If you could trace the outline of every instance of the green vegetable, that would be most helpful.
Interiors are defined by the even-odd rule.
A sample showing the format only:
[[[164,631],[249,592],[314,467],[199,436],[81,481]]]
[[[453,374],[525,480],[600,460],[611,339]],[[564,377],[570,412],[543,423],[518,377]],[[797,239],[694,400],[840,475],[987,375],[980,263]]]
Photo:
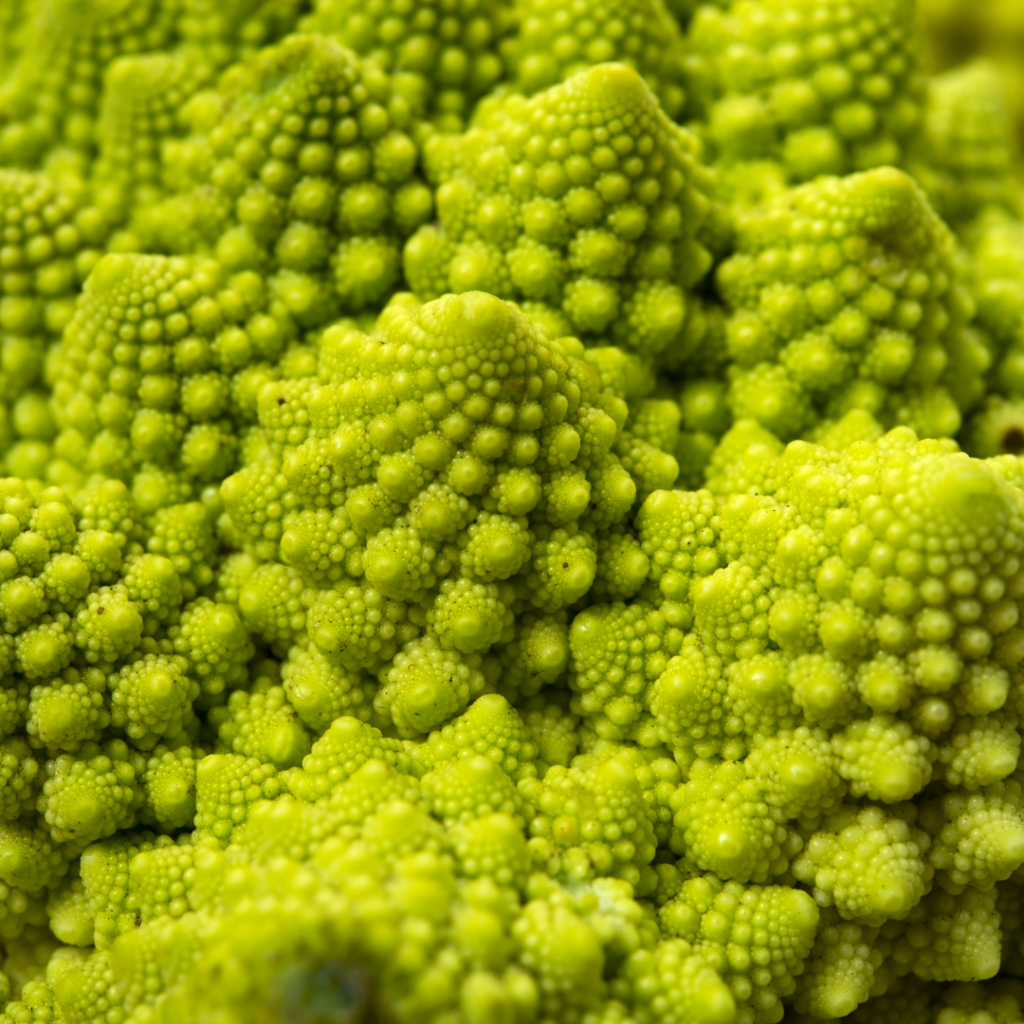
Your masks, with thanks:
[[[839,1019],[925,1024],[1013,1024],[1024,1015],[1024,623],[1024,192],[1003,72],[982,60],[930,75],[911,0],[348,0],[9,0],[0,18],[0,1024],[771,1024]]]

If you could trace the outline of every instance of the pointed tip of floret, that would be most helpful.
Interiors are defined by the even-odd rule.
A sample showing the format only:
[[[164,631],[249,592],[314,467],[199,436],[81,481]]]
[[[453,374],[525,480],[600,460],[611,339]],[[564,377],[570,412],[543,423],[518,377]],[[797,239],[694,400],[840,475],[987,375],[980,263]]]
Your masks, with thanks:
[[[920,772],[916,770],[917,766],[895,761],[889,763],[878,765],[873,774],[874,787],[879,799],[889,803],[908,799],[921,788]]]
[[[602,63],[581,71],[567,81],[566,85],[574,92],[585,96],[593,106],[612,115],[657,106],[657,101],[643,77],[627,65],[619,63]]]
[[[474,330],[489,332],[499,330],[515,317],[514,307],[491,294],[479,291],[472,291],[459,296],[453,296],[449,307],[453,318],[465,322],[466,326]]]
[[[95,266],[87,281],[87,288],[93,294],[116,289],[132,276],[135,270],[139,257],[133,254],[115,253],[109,253],[102,257]]]
[[[1015,823],[1005,825],[993,830],[986,838],[990,861],[998,865],[1005,870],[1016,870],[1024,860],[1024,829]]]
[[[751,850],[750,839],[735,822],[724,821],[708,838],[705,856],[723,877],[732,877],[731,867],[739,864],[749,857]]]
[[[923,193],[911,177],[900,169],[890,166],[884,166],[851,176],[848,180],[851,191],[851,199],[862,206],[865,227],[869,230],[882,231],[917,221],[926,202]]]
[[[577,661],[587,660],[602,649],[607,639],[605,624],[608,611],[607,606],[596,606],[584,610],[574,618],[570,631],[570,643]]]
[[[467,714],[475,717],[496,716],[503,716],[514,710],[506,698],[496,693],[489,693],[478,698],[467,710]]]
[[[1001,964],[1000,948],[998,944],[991,944],[985,945],[979,944],[978,950],[974,956],[967,961],[967,967],[964,974],[972,980],[980,981],[992,978],[999,972]]]
[[[416,332],[418,343],[448,348],[455,339],[471,342],[475,348],[482,349],[486,344],[502,340],[529,327],[528,321],[515,306],[491,294],[480,291],[470,291],[459,294],[450,294],[428,303],[418,309],[402,310],[412,324],[418,320],[423,330]],[[399,323],[406,317],[399,315],[393,319]]]
[[[828,773],[826,767],[819,762],[816,758],[806,751],[795,751],[779,765],[777,772],[780,781],[788,788],[801,793],[812,792],[822,784]]]
[[[856,1009],[862,1000],[862,996],[856,984],[852,981],[844,981],[840,979],[833,979],[827,989],[819,993],[816,1000],[815,1015],[828,1019],[836,1019],[845,1017]]]
[[[941,482],[941,493],[953,499],[958,498],[961,504],[973,506],[979,500],[994,500],[1002,504],[1010,496],[1010,490],[990,468],[982,462],[962,458],[946,460],[946,471]]]
[[[897,918],[907,913],[919,897],[915,886],[904,879],[894,877],[882,880],[872,894],[871,907],[880,914],[889,917]]]
[[[780,910],[786,921],[791,935],[800,932],[805,932],[813,936],[814,932],[818,925],[820,917],[820,909],[809,893],[799,889],[781,889],[783,904]]]
[[[1016,748],[1002,745],[994,746],[982,752],[975,770],[976,779],[980,785],[988,785],[999,781],[1010,775],[1016,769],[1019,758]]]
[[[917,485],[908,496],[921,511],[929,510],[931,515],[974,528],[1006,522],[1014,513],[1018,500],[1013,489],[985,462],[957,453],[955,455],[928,459],[918,475]]]

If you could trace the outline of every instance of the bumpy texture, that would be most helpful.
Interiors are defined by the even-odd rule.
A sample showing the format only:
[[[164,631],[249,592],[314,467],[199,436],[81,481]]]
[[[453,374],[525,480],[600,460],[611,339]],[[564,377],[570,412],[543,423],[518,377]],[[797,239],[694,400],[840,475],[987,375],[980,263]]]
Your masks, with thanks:
[[[857,0],[853,3],[777,0],[701,5],[690,28],[691,46],[699,60],[695,98],[700,104],[701,126],[722,165],[726,188],[742,200],[777,189],[782,184],[899,163],[921,117],[925,78],[920,69],[912,0]]]
[[[98,103],[106,64],[114,57],[163,49],[174,41],[174,5],[148,0],[140,4],[107,3],[97,0],[81,3],[59,2],[24,4],[32,13],[26,13],[21,50],[0,91],[0,121],[0,157],[5,165],[31,166],[58,144],[86,155],[94,144]]]
[[[964,431],[964,444],[972,453],[984,457],[1006,454],[1016,455],[1019,449],[1018,433],[1023,439],[1024,415],[1024,353],[1021,348],[1020,326],[1024,321],[1024,287],[1021,280],[1024,263],[1024,223],[1000,207],[988,206],[972,222],[966,233],[971,259],[971,287],[977,306],[977,323],[994,354],[989,380],[989,393],[981,407],[971,418]]]
[[[16,43],[0,63],[0,160],[6,166],[33,166],[47,161],[88,174],[90,159],[103,141],[108,96],[119,87],[106,78],[108,68],[120,58],[132,61],[177,47],[204,77],[294,28],[302,0],[240,0],[214,5],[201,0],[144,0],[140,3],[123,3],[118,0],[18,0],[6,7],[5,44]]]
[[[303,20],[303,30],[327,35],[392,73],[396,90],[416,113],[424,114],[443,131],[460,131],[476,103],[504,76],[501,44],[514,25],[510,5],[504,0],[446,0],[417,0],[413,3],[361,0],[355,3],[332,0],[315,0],[313,13]]]
[[[509,304],[476,292],[421,305],[409,298],[390,304],[371,335],[339,326],[326,331],[320,345],[319,377],[262,389],[259,405],[266,445],[278,458],[256,461],[225,481],[221,492],[234,526],[259,555],[281,557],[316,591],[308,612],[309,635],[320,654],[349,672],[380,677],[374,709],[406,734],[427,733],[462,711],[497,680],[488,680],[487,651],[521,657],[524,640],[514,624],[529,612],[555,613],[582,598],[595,580],[599,538],[630,512],[638,486],[612,449],[620,435],[617,400],[604,389],[577,341],[551,342]],[[544,644],[565,646],[565,627]],[[286,434],[276,424],[295,423]]]
[[[55,460],[50,445],[58,429],[43,388],[46,359],[74,311],[75,297],[97,259],[109,232],[108,219],[72,192],[61,189],[53,179],[40,173],[0,166],[0,227],[4,240],[4,270],[0,287],[0,433],[7,471],[27,477],[49,477],[62,483],[75,476],[75,467]]]
[[[959,430],[963,413],[976,404],[984,392],[983,374],[992,360],[986,347],[965,326],[974,304],[959,279],[955,240],[910,177],[890,167],[841,178],[822,178],[738,216],[736,252],[717,269],[717,286],[730,312],[725,339],[732,362],[728,401],[736,418],[750,417],[784,438],[803,436],[824,417],[833,419],[852,408],[864,408],[887,424],[905,423],[926,436],[951,436]]]
[[[631,0],[627,3],[577,3],[572,0],[521,0],[515,5],[518,33],[505,48],[517,86],[530,95],[555,84],[592,65],[614,61],[635,68],[656,94],[663,110],[674,120],[680,120],[686,104],[687,46],[677,23],[661,0]]]
[[[404,254],[405,273],[413,290],[427,298],[449,291],[483,290],[505,297],[542,303],[562,311],[574,332],[585,338],[608,338],[651,359],[686,336],[689,289],[708,267],[708,254],[694,238],[707,206],[703,173],[694,158],[695,140],[665,117],[645,81],[627,66],[607,64],[589,69],[527,100],[516,96],[482,105],[475,124],[465,135],[432,139],[424,154],[429,177],[437,186],[438,225],[427,225],[408,241]]]
[[[931,76],[912,0],[0,0],[0,1024],[812,1024],[1020,1024],[1024,996],[1024,696],[1024,205],[1009,93],[995,65],[975,62]],[[961,53],[981,29],[1019,40],[1010,0],[994,0],[963,23]],[[928,24],[953,10],[920,0]]]
[[[995,67],[987,61],[977,61],[964,67],[949,71],[930,79],[922,132],[908,159],[912,172],[929,194],[938,212],[948,221],[958,225],[969,221],[986,208],[993,207],[1019,212],[1021,201],[1013,168],[1017,147],[1006,103],[1004,83]]]
[[[125,478],[150,512],[193,496],[203,484],[219,480],[237,464],[238,428],[255,420],[257,392],[261,384],[277,375],[272,367],[296,332],[288,315],[273,316],[264,281],[252,271],[230,275],[215,261],[178,257],[109,254],[99,262],[54,359],[59,374],[54,386],[54,404],[60,429],[54,448],[74,466]]]
[[[380,305],[397,286],[400,243],[432,213],[432,196],[416,175],[419,153],[410,106],[376,64],[362,61],[326,35],[296,35],[231,68],[219,81],[217,92],[202,92],[180,112],[189,130],[179,145],[167,149],[165,173],[175,194],[145,208],[132,225],[131,243],[159,251],[211,253],[231,271],[260,271],[279,307],[306,327],[328,322],[342,313]]]
[[[818,903],[839,912],[829,928],[852,920],[866,936],[862,980],[854,984],[843,940],[822,932],[822,960],[796,987],[795,1006],[822,1017],[846,1013],[867,997],[886,950],[922,938],[899,971],[949,981],[961,970],[993,972],[998,962],[980,899],[1024,854],[1016,811],[1017,709],[1011,681],[1020,656],[1017,594],[1024,505],[999,463],[972,460],[946,441],[920,441],[905,427],[836,452],[799,441],[772,451],[750,425],[738,424],[723,442],[700,517],[700,497],[655,492],[639,515],[641,545],[649,555],[666,615],[694,626],[680,653],[643,695],[658,735],[689,768],[689,780],[674,791],[671,848],[688,863],[725,879],[762,882],[788,874],[810,887]],[[922,936],[943,900],[956,898],[973,930],[946,947]],[[693,537],[704,524],[707,548],[696,548]],[[743,760],[724,764],[697,759],[716,755]],[[929,784],[937,796],[913,808]]]

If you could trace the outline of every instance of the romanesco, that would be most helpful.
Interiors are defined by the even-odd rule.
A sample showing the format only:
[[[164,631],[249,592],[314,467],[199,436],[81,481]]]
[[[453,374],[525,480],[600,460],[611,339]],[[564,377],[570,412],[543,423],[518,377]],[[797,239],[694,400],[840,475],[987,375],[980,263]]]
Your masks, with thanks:
[[[969,16],[927,0],[840,0],[9,0],[0,3],[0,1024],[812,1024],[1019,1024],[1024,993],[1024,197],[1006,55],[1021,26],[1001,0]],[[1009,41],[976,61],[971,42],[997,26]],[[964,26],[954,68],[949,25]]]

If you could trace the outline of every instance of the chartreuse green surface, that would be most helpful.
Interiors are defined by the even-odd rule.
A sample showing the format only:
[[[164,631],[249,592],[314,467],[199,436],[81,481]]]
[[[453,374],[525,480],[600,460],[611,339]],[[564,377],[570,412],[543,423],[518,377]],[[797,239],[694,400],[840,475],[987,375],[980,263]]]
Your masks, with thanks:
[[[10,0],[0,17],[0,1024],[800,1024],[833,1019],[890,1024],[1016,1024],[1024,1018],[1024,700],[1024,226],[1013,132],[999,71],[981,62],[929,76],[912,3],[875,0],[346,0]]]

